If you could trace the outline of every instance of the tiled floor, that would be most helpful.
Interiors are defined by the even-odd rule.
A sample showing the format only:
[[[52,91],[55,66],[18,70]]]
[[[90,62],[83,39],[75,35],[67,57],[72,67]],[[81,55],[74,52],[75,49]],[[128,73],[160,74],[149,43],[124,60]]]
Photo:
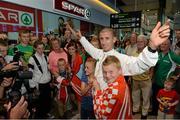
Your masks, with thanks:
[[[140,119],[141,118],[141,114],[137,114],[133,116],[133,119]],[[72,120],[76,119],[80,119],[80,114],[76,114],[76,115],[72,117]],[[147,120],[148,119],[154,119],[152,120],[156,119],[156,116],[148,116]]]
[[[135,114],[137,115],[133,115],[133,119],[141,119],[141,114]],[[156,119],[156,116],[148,116],[147,119]]]

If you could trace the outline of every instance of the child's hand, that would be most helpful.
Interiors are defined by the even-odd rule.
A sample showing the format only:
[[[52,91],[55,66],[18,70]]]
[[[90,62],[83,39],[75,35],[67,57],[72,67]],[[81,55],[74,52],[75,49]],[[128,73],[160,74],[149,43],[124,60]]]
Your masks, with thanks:
[[[94,76],[93,84],[93,88],[94,86],[95,90],[100,90],[100,88],[99,83],[98,83],[96,78]]]
[[[167,103],[169,107],[172,107],[174,105],[171,103]]]
[[[71,72],[71,68],[69,64],[67,64],[66,67],[67,72],[71,73],[69,72]]]
[[[93,81],[91,81],[88,83],[88,87],[91,88],[93,85]]]
[[[96,82],[96,77],[94,75],[92,78],[91,76],[88,80],[90,84],[92,81],[92,84],[95,80]]]
[[[59,75],[59,73],[58,72],[54,72],[53,74],[56,79]]]
[[[168,108],[169,106],[170,105],[166,102],[164,102],[163,105],[164,107]]]

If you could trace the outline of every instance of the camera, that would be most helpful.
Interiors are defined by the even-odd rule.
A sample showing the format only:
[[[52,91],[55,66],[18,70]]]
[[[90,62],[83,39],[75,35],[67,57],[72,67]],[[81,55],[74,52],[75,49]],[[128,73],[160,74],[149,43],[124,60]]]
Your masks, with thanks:
[[[33,107],[32,108],[36,106],[37,101],[39,97],[40,92],[39,94],[39,92],[34,90],[33,92],[29,94],[23,95],[25,99],[28,103],[29,107]],[[22,95],[20,91],[19,90],[15,90],[10,92],[9,91],[8,97],[9,95],[9,100],[11,103],[11,108],[12,108],[18,103],[21,98]]]
[[[21,67],[18,63],[17,65],[19,66],[18,69],[14,70],[0,71],[0,84],[2,82],[4,77],[8,78],[13,77],[11,78],[22,79],[32,79],[33,73],[30,71],[24,70],[22,65]],[[23,53],[17,50],[17,48],[14,48],[14,52],[15,54],[13,58],[13,61],[11,62],[19,62],[20,61],[20,57],[25,54],[23,54]],[[2,64],[1,62],[0,64]]]
[[[18,80],[16,79],[21,80],[28,79],[32,79],[33,73],[30,71],[24,70],[23,66],[22,66],[18,64],[17,63],[18,68],[14,70],[12,70],[0,71],[0,85],[6,76],[6,78],[8,78],[13,77],[11,78],[15,79],[15,83],[12,87],[13,91],[12,89],[12,94],[10,94],[10,96],[14,96],[15,97],[11,97],[9,98],[14,100],[11,102],[15,101],[18,101],[20,99],[21,93],[17,92],[21,87],[17,89],[17,86],[22,86],[18,84],[23,84],[16,81]],[[15,48],[14,49],[14,56],[12,62],[16,62],[19,63],[21,56],[25,54],[24,53],[17,50],[19,49]],[[2,64],[1,61],[0,64]],[[17,97],[18,96],[20,97]]]

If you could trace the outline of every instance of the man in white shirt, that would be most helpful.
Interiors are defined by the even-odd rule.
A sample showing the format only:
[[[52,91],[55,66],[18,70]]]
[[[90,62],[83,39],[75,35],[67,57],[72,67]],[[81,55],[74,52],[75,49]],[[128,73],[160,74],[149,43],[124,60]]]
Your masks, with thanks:
[[[100,32],[99,37],[100,42],[102,49],[98,49],[91,45],[86,38],[81,35],[80,31],[76,33],[75,32],[67,23],[67,26],[66,27],[72,31],[72,33],[77,35],[77,36],[80,40],[80,42],[85,49],[93,58],[97,60],[95,72],[95,77],[96,77],[101,89],[103,90],[104,89],[107,87],[107,84],[103,78],[102,69],[102,64],[106,57],[110,55],[113,55],[117,57],[120,61],[121,62],[123,75],[134,75],[142,73],[149,69],[150,67],[155,65],[158,59],[158,54],[156,51],[156,50],[160,44],[167,40],[170,34],[170,30],[169,21],[167,21],[162,27],[160,22],[158,22],[156,26],[153,30],[151,36],[151,38],[149,42],[149,46],[145,48],[144,49],[141,54],[137,57],[132,57],[118,53],[115,49],[114,51],[114,43],[116,42],[115,35],[112,29],[110,28],[105,28]]]
[[[39,97],[39,101],[37,109],[37,114],[36,118],[46,118],[50,108],[51,93],[50,88],[51,75],[49,70],[48,67],[48,62],[47,56],[44,55],[44,46],[42,42],[41,41],[37,41],[34,43],[34,47],[36,51],[35,55],[31,56],[29,60],[29,68],[33,73],[33,75],[32,80],[29,81],[30,85],[31,89],[32,88],[36,87],[39,91],[40,93]]]

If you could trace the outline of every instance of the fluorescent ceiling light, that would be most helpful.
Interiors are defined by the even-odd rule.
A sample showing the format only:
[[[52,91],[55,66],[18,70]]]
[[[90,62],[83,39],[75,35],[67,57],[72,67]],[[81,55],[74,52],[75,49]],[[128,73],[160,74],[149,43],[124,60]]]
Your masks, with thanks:
[[[112,12],[113,13],[119,13],[117,11],[105,4],[99,0],[93,0],[94,2],[108,10]]]

